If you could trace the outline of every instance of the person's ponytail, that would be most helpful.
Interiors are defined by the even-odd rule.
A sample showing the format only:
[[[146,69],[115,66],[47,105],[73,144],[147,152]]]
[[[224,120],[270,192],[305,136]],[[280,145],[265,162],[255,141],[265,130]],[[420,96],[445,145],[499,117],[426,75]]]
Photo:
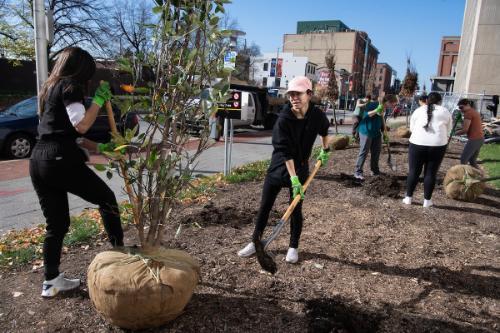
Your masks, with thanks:
[[[435,108],[434,105],[440,103],[442,99],[441,95],[437,93],[433,92],[428,95],[427,104],[427,122],[424,128],[427,132],[429,129],[432,118],[433,112]]]
[[[432,113],[434,109],[434,104],[428,102],[427,107],[427,122],[425,126],[424,127],[425,130],[427,131],[429,128],[430,123],[432,119]]]

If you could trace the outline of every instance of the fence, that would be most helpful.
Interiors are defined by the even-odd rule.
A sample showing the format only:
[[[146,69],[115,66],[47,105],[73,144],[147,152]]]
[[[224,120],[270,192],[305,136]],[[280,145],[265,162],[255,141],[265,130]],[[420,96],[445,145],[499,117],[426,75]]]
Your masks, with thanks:
[[[443,92],[436,92],[442,95],[442,106],[446,107],[451,113],[458,109],[457,105],[459,100],[463,98],[466,98],[474,102],[475,108],[480,113],[483,120],[489,120],[492,116],[492,112],[486,108],[487,106],[492,103],[492,95],[481,94],[473,93],[465,93]],[[425,93],[422,91],[416,91],[414,97],[401,102],[407,104],[406,108],[411,114],[415,109],[419,107],[418,101],[418,97]]]

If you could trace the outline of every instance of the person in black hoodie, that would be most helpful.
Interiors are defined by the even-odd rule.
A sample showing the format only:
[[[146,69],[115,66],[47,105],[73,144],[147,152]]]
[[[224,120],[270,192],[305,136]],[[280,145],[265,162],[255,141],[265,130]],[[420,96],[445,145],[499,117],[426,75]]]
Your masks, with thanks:
[[[307,77],[299,76],[290,81],[287,92],[290,103],[284,106],[273,129],[272,142],[274,148],[271,160],[264,183],[260,208],[257,217],[252,240],[260,240],[267,223],[270,212],[278,194],[283,187],[289,187],[290,202],[299,194],[303,200],[304,196],[302,185],[306,180],[309,174],[309,167],[308,162],[313,146],[318,134],[322,137],[322,149],[318,158],[324,166],[329,160],[328,135],[329,122],[325,114],[311,103],[312,91],[312,83]],[[287,263],[296,263],[298,259],[298,246],[303,224],[302,207],[302,201],[296,207],[291,217],[291,233],[288,252],[286,258]],[[239,257],[251,257],[255,252],[255,247],[253,241],[237,253]]]
[[[45,279],[42,285],[42,297],[53,297],[60,292],[77,288],[80,284],[80,279],[67,279],[59,269],[63,239],[70,226],[70,217],[68,203],[68,192],[94,204],[98,205],[109,240],[113,246],[123,246],[123,234],[118,207],[114,193],[99,176],[94,173],[85,163],[86,157],[76,142],[93,124],[102,105],[111,98],[109,84],[105,81],[97,88],[91,106],[86,110],[83,104],[87,86],[96,69],[95,61],[89,53],[77,47],[68,47],[60,53],[48,79],[44,84],[39,97],[40,121],[38,128],[39,140],[33,150],[30,161],[30,176],[46,221],[46,232],[43,248]]]

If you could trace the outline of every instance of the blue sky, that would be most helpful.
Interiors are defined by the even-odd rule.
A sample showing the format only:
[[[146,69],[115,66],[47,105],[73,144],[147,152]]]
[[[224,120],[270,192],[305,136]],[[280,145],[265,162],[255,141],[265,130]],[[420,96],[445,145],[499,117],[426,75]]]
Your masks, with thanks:
[[[398,72],[398,76],[402,79],[406,69],[406,55],[409,54],[415,64],[420,77],[420,86],[424,81],[428,89],[430,85],[429,78],[437,73],[441,36],[459,36],[461,32],[465,0],[275,0],[235,0],[225,8],[229,15],[238,21],[239,28],[247,33],[246,38],[249,43],[253,41],[260,46],[262,52],[276,52],[277,47],[281,47],[284,33],[296,33],[296,21],[339,19],[352,29],[366,31],[379,51],[379,62],[386,62]]]

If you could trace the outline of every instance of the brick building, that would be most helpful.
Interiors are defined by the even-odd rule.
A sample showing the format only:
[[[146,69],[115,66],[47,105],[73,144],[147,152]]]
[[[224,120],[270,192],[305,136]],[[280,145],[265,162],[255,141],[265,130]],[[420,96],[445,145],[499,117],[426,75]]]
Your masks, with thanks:
[[[365,32],[352,30],[340,21],[336,20],[332,21],[315,21],[297,22],[297,34],[285,34],[283,42],[283,51],[292,53],[296,56],[305,56],[313,63],[317,64],[319,69],[325,67],[325,57],[330,50],[335,52],[336,60],[336,69],[341,70],[345,70],[349,73],[350,85],[350,94],[355,97],[364,95],[369,74],[376,65],[379,52]]]
[[[443,91],[448,92],[452,91],[455,79],[457,65],[460,45],[461,36],[443,36],[441,43],[440,53],[438,65],[437,75],[431,78],[433,91]]]
[[[376,67],[375,76],[375,91],[378,92],[378,96],[383,96],[390,91],[391,85],[393,70],[391,66],[386,63],[377,63]]]

